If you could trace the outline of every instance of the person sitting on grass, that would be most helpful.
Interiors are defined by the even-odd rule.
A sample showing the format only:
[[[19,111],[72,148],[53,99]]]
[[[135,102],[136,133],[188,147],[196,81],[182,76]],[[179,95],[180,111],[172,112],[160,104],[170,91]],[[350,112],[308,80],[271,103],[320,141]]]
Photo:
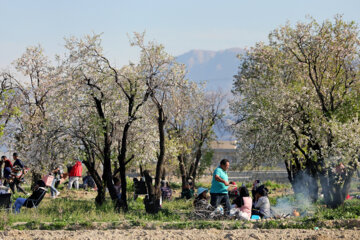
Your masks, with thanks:
[[[199,187],[197,192],[197,196],[194,201],[193,203],[195,210],[194,208],[194,213],[195,213],[197,217],[203,218],[205,219],[210,218],[214,210],[214,207],[210,204],[208,199],[209,199],[207,195],[208,189],[206,188]]]
[[[30,195],[27,199],[23,198],[17,198],[13,206],[13,209],[15,213],[20,213],[20,208],[23,206],[30,208],[34,207],[34,202],[36,202],[35,205],[39,204],[42,199],[44,196],[47,190],[44,181],[40,180],[38,180],[34,188],[34,190],[31,196]]]
[[[168,182],[163,180],[162,182],[161,180],[161,187],[162,199],[164,200],[168,200],[170,201],[172,197],[172,189],[170,187]]]
[[[194,190],[191,187],[189,183],[186,183],[181,193],[181,198],[180,196],[181,200],[183,198],[189,199],[192,198],[194,194]]]
[[[252,211],[252,215],[258,215],[262,218],[269,218],[271,217],[270,206],[270,202],[267,195],[268,195],[268,190],[265,186],[261,185],[256,191],[255,196],[256,202],[255,200],[254,208]]]
[[[199,187],[198,189],[197,196],[194,201],[193,204],[196,210],[213,210],[213,208],[209,202],[208,199],[207,195],[208,189],[206,188]]]
[[[96,186],[95,182],[91,175],[89,171],[88,170],[85,177],[83,177],[83,183],[82,187],[86,190],[88,189],[88,187],[92,189],[94,189]]]
[[[235,204],[234,208],[231,210],[230,215],[234,215],[235,216],[241,220],[250,220],[251,216],[252,204],[252,199],[249,194],[248,189],[244,186],[242,187],[241,187],[239,191],[239,195],[233,202],[233,204]]]
[[[121,199],[121,182],[119,178],[115,177],[113,179],[114,186],[118,199]]]

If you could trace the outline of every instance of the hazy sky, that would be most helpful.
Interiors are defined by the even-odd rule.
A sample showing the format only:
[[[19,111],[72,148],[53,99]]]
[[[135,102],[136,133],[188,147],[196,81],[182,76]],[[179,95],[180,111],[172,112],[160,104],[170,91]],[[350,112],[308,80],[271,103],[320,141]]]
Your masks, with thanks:
[[[52,56],[56,53],[63,53],[63,38],[74,35],[79,37],[91,33],[103,33],[103,43],[106,55],[118,65],[126,64],[129,60],[136,60],[137,50],[130,47],[128,43],[128,35],[135,31],[140,32],[146,31],[147,39],[156,41],[164,44],[168,52],[176,56],[193,49],[218,50],[234,47],[244,47],[253,45],[256,41],[266,41],[268,33],[288,20],[292,23],[305,20],[305,15],[310,15],[320,21],[327,18],[331,18],[336,14],[343,14],[346,20],[354,20],[360,23],[360,0],[304,0],[300,1],[286,0],[225,0],[221,1],[209,0],[135,0],[131,1],[89,0],[0,0],[0,69],[7,67],[11,62],[22,54],[27,46],[41,44],[48,55]]]

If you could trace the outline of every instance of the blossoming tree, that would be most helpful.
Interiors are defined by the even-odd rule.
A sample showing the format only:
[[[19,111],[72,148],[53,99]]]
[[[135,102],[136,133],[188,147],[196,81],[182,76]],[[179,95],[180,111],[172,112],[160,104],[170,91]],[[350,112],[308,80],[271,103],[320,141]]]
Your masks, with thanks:
[[[318,196],[318,179],[320,182],[326,204],[331,207],[339,206],[344,200],[348,192],[351,179],[359,164],[360,131],[359,118],[359,89],[360,85],[359,70],[359,48],[360,44],[357,25],[353,22],[345,22],[341,16],[336,16],[333,22],[329,20],[319,23],[312,19],[307,23],[299,23],[294,27],[288,24],[272,32],[269,36],[269,44],[259,43],[248,51],[235,78],[233,91],[237,98],[232,104],[231,110],[238,118],[234,128],[238,140],[238,148],[247,164],[254,165],[265,163],[273,163],[280,160],[285,162],[289,177],[295,192],[305,192],[315,201]]]

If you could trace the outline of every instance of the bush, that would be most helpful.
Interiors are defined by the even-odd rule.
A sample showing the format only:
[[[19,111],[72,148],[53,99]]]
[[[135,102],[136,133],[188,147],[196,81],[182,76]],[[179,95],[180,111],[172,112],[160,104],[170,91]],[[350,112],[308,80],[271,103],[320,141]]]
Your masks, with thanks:
[[[355,218],[355,219],[360,217],[360,201],[357,199],[351,199],[353,200],[348,200],[342,205],[335,209],[327,208],[320,206],[318,207],[316,215],[320,217],[321,218],[328,220],[339,219],[350,219]]]
[[[283,184],[268,180],[263,183],[269,190],[273,190],[282,189],[288,188],[290,187],[289,184]]]
[[[181,183],[177,182],[170,182],[169,185],[171,189],[181,189],[182,185]]]

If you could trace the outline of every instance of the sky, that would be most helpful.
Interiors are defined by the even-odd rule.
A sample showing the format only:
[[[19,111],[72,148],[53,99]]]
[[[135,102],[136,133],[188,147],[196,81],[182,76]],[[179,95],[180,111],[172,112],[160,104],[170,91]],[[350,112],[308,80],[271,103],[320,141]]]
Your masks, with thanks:
[[[26,47],[39,44],[45,49],[45,54],[51,57],[64,52],[64,37],[74,36],[79,37],[94,33],[102,33],[103,45],[105,53],[117,66],[121,66],[137,59],[138,50],[129,46],[129,37],[134,32],[146,32],[146,39],[162,43],[170,54],[177,56],[193,49],[210,50],[221,50],[235,47],[240,48],[249,47],[260,41],[266,41],[269,32],[289,21],[293,24],[299,21],[306,21],[306,15],[310,15],[319,21],[332,18],[337,14],[342,14],[345,20],[353,20],[360,23],[360,0],[304,0],[300,1],[290,0],[225,0],[221,1],[209,0],[136,0],[132,1],[114,0],[63,0],[59,1],[51,0],[0,0],[0,70],[8,69],[11,63],[25,51]]]

